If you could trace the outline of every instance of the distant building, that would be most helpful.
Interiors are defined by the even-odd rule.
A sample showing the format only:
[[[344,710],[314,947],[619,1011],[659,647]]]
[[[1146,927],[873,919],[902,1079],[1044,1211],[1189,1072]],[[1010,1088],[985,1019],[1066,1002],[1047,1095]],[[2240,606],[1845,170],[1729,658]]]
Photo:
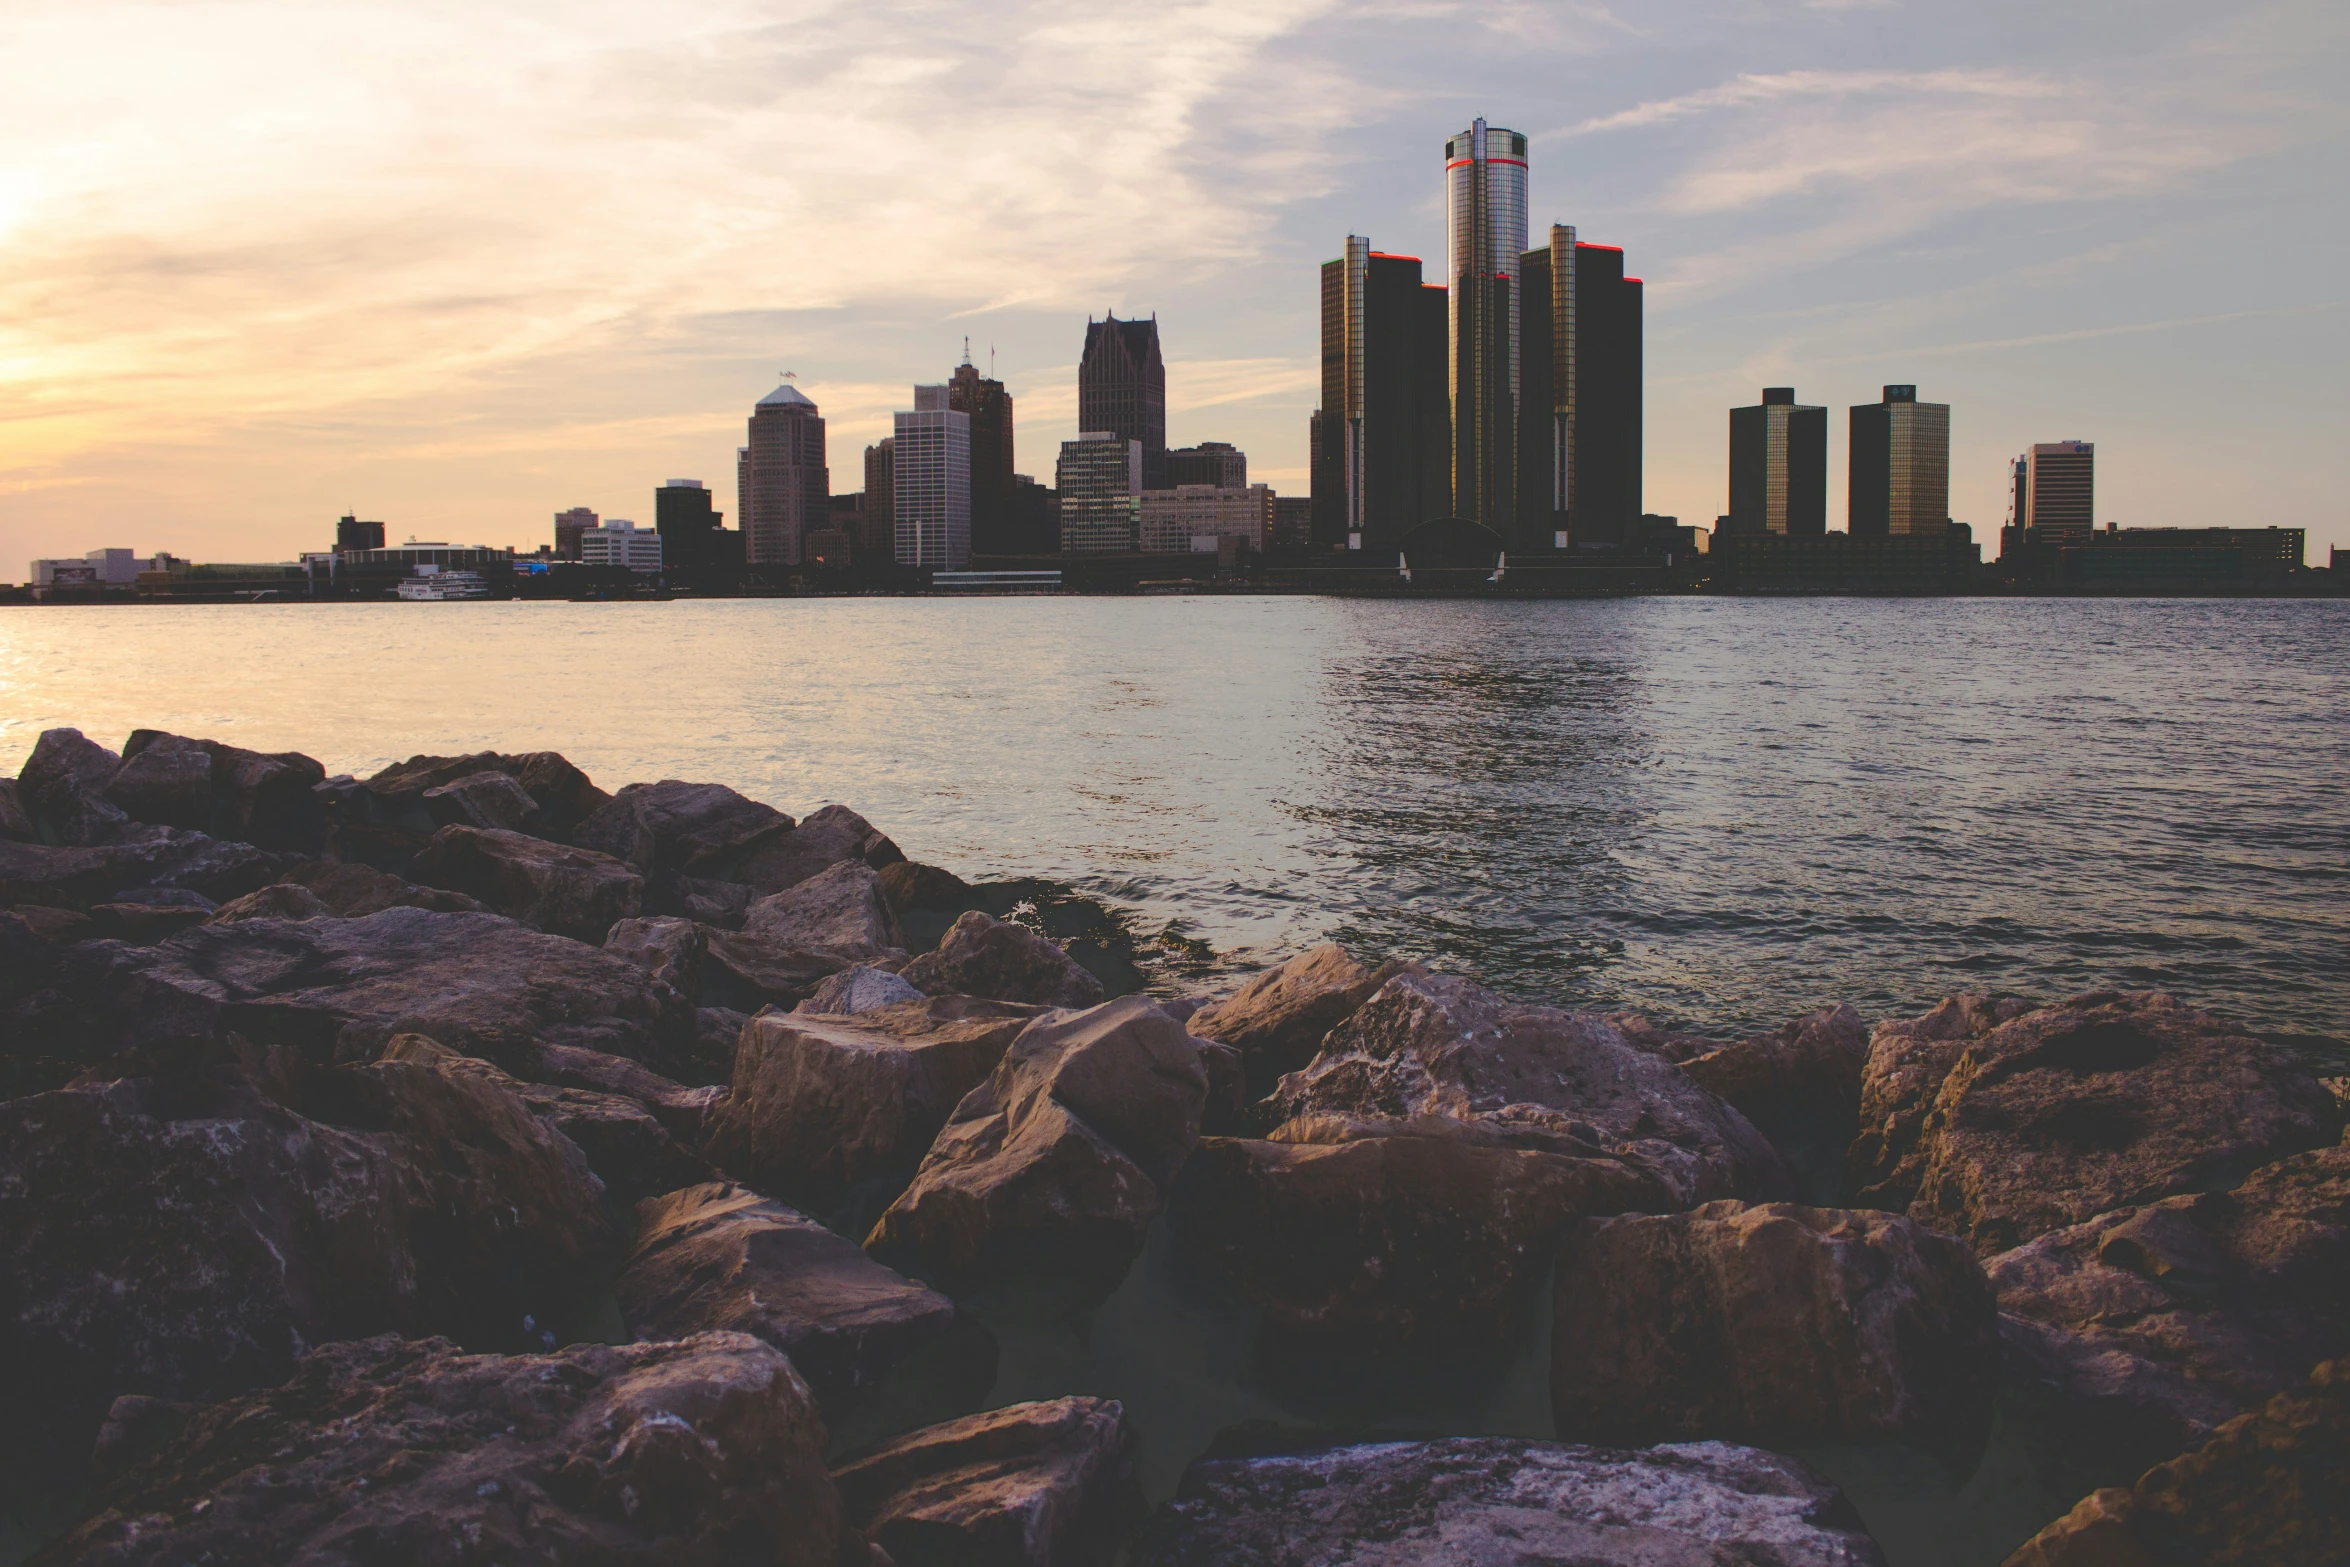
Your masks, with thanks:
[[[639,529],[633,520],[614,518],[579,535],[580,559],[583,564],[624,567],[637,573],[658,574],[663,570],[664,538],[658,531]]]
[[[1166,405],[1165,374],[1156,319],[1119,321],[1114,314],[1099,322],[1089,321],[1078,373],[1080,429],[1138,442],[1143,454],[1143,488],[1163,486],[1166,449]]]
[[[1477,120],[1446,142],[1445,171],[1449,332],[1448,355],[1452,408],[1452,516],[1479,523],[1506,537],[1517,527],[1521,270],[1528,225],[1527,137]]]
[[[900,566],[958,571],[968,565],[971,551],[970,460],[971,415],[950,407],[948,385],[914,387],[915,409],[894,415],[892,478],[895,525],[894,555]]]
[[[1144,449],[1140,440],[1124,438],[1111,431],[1089,431],[1061,445],[1056,471],[1061,554],[1133,552],[1138,548],[1138,505],[1142,488]]]
[[[385,545],[385,525],[379,521],[361,521],[351,514],[338,519],[335,549],[335,553],[340,554],[356,550],[380,549]]]
[[[811,531],[804,542],[804,564],[822,566],[834,569],[846,569],[855,563],[857,556],[856,536],[853,528],[843,526],[840,514],[835,513],[831,526]]]
[[[1578,241],[1573,226],[1552,225],[1547,247],[1528,251],[1521,257],[1519,511],[1513,546],[1527,552],[1561,547],[1633,547],[1643,503],[1643,366],[1644,290],[1641,278],[1627,277],[1621,248]]]
[[[1011,543],[1006,554],[1051,554],[1059,550],[1059,499],[1057,491],[1027,475],[1014,474],[1013,509],[1015,525]]]
[[[747,562],[754,566],[787,566],[800,564],[805,535],[829,519],[830,479],[827,465],[825,423],[816,404],[788,382],[759,400],[748,425],[748,442],[738,457],[738,493]]]
[[[1423,284],[1419,258],[1375,252],[1363,236],[1348,235],[1343,256],[1321,267],[1321,406],[1311,428],[1312,543],[1316,549],[1392,554],[1403,535],[1424,521],[1449,514],[1452,503],[1451,405],[1446,380],[1446,290]]]
[[[858,536],[859,548],[874,560],[895,558],[894,436],[867,447],[864,453],[864,501]]]
[[[1275,496],[1270,548],[1288,551],[1300,551],[1309,547],[1312,535],[1314,501],[1310,496]]]
[[[1205,485],[1223,488],[1244,488],[1248,486],[1246,454],[1228,443],[1204,442],[1192,447],[1169,449],[1166,460],[1165,485],[1170,489],[1188,485]]]
[[[587,507],[576,507],[554,514],[555,558],[576,561],[580,559],[579,538],[582,533],[599,525],[598,513]],[[380,528],[375,543],[365,548],[378,549],[384,548]]]
[[[713,509],[711,492],[701,481],[693,479],[670,479],[655,492],[655,514],[663,567],[673,572],[699,571],[719,565],[717,537],[724,513]]]
[[[2304,570],[2305,528],[2209,526],[2122,529],[2110,523],[2105,529],[2082,532],[2037,525],[2002,550],[2001,574],[2018,583],[2075,592],[2219,594],[2278,590]]]
[[[1734,408],[1730,413],[1729,532],[1734,535],[1768,533],[1791,537],[1817,537],[1825,534],[1827,424],[1825,407],[1796,404],[1793,388],[1764,388],[1760,405]]]
[[[977,553],[1003,553],[1008,549],[1013,531],[1014,403],[1001,382],[979,374],[967,354],[948,381],[948,408],[965,412],[970,418],[970,549]]]
[[[166,553],[143,559],[127,548],[101,548],[86,552],[84,556],[33,560],[29,564],[30,582],[36,586],[74,586],[126,588],[135,586],[141,573],[168,572],[186,565]]]
[[[431,572],[469,571],[502,577],[511,575],[513,550],[483,545],[457,546],[441,541],[421,541],[412,537],[401,545],[374,550],[351,552],[340,557],[339,568],[344,575],[369,575],[385,577],[406,577],[429,568]]]
[[[1949,405],[1918,402],[1915,385],[1885,385],[1880,404],[1851,406],[1848,466],[1848,531],[1855,537],[1902,535],[1941,536],[1949,520]]]
[[[2048,542],[2084,542],[2094,529],[2094,443],[2075,440],[2036,444],[2016,460],[2017,499],[2022,514],[2014,518],[2014,525],[2024,530],[2050,530],[2042,537]]]
[[[1219,540],[1238,539],[1253,551],[1263,551],[1271,538],[1273,495],[1266,485],[1230,487],[1189,483],[1165,490],[1144,491],[1137,504],[1139,547],[1144,553],[1216,552]]]

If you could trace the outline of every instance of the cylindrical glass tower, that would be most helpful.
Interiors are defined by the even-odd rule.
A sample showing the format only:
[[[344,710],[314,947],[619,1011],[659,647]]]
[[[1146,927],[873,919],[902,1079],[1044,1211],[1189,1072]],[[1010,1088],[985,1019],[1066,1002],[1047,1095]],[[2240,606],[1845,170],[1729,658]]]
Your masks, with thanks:
[[[1481,117],[1446,143],[1449,316],[1449,362],[1453,419],[1453,511],[1506,534],[1516,522],[1521,258],[1527,242],[1527,141],[1521,133],[1489,127]]]

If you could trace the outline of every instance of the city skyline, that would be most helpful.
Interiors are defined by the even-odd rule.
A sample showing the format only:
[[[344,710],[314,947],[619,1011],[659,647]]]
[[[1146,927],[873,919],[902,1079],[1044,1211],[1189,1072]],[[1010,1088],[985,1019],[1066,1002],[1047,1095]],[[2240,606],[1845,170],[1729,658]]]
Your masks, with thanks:
[[[1167,349],[1169,446],[1229,439],[1284,497],[1306,493],[1306,418],[1318,392],[1312,269],[1351,231],[1398,252],[1443,256],[1441,194],[1426,172],[1444,138],[1478,115],[1529,135],[1532,216],[1626,245],[1649,283],[1645,508],[1703,522],[1721,508],[1720,409],[1781,383],[1842,409],[1887,383],[1928,382],[1954,410],[1950,511],[1988,540],[2004,519],[2007,460],[2034,443],[2078,435],[2104,447],[2096,520],[2142,525],[2280,521],[2343,544],[2339,290],[2318,263],[2339,241],[2340,204],[2309,200],[2345,133],[2317,90],[2344,55],[2342,27],[2306,5],[2224,17],[2153,5],[2120,44],[2088,8],[1986,8],[1962,17],[1847,4],[1746,20],[1658,14],[1637,30],[1569,11],[1470,24],[1278,6],[1122,13],[1098,35],[1033,8],[939,29],[905,87],[858,70],[891,57],[889,8],[811,15],[782,52],[742,12],[688,7],[656,24],[600,13],[552,45],[511,16],[460,44],[449,20],[360,6],[331,18],[255,8],[126,31],[103,4],[12,18],[9,56],[35,65],[2,109],[0,303],[0,553],[27,559],[102,541],[221,558],[288,558],[345,511],[387,519],[394,534],[533,543],[561,506],[638,515],[643,490],[681,472],[723,490],[745,403],[790,366],[831,423],[835,462],[883,438],[910,382],[936,379],[964,336],[1021,405],[1016,469],[1042,475],[1076,427],[1074,317],[1159,313]],[[865,186],[761,164],[774,138],[848,134],[850,104],[906,122],[912,183],[883,207]],[[1147,102],[1097,105],[1072,85],[1139,45],[1169,63]],[[588,108],[631,68],[697,113],[662,130]],[[2225,292],[2170,238],[2182,206],[2233,241]],[[965,110],[929,117],[911,85],[985,59]],[[499,141],[485,158],[454,156],[438,121],[459,102]],[[617,239],[642,209],[712,238],[671,247]],[[779,223],[806,237],[786,278],[750,260]],[[2169,396],[2180,365],[2226,394],[2219,406]],[[1841,449],[1830,457],[1830,525],[1847,513]]]

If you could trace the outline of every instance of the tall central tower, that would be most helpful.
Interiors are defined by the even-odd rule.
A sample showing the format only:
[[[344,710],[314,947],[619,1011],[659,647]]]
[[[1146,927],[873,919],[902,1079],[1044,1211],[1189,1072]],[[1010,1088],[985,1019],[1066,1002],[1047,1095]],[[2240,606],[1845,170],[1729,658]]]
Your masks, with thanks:
[[[1508,534],[1517,522],[1521,258],[1527,242],[1527,141],[1521,133],[1489,127],[1481,117],[1446,143],[1446,176],[1449,303],[1449,363],[1452,409],[1454,514]]]

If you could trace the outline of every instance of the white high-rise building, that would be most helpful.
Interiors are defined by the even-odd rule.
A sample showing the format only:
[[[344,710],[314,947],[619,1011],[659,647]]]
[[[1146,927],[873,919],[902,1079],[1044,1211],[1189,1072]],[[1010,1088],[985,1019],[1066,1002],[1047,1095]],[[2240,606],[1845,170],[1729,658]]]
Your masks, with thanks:
[[[903,566],[960,571],[969,564],[971,503],[970,413],[950,408],[947,385],[914,387],[915,409],[895,414],[891,458],[896,561]]]
[[[582,564],[620,566],[639,573],[658,574],[663,568],[662,538],[656,530],[641,529],[630,519],[608,518],[600,526],[582,530],[578,536]]]

